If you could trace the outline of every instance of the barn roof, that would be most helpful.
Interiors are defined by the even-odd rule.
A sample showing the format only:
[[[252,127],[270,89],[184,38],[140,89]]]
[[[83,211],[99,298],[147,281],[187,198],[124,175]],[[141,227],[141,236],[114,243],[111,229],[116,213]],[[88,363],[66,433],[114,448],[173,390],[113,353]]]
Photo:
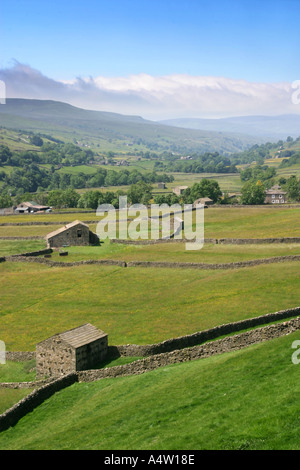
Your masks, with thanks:
[[[51,238],[54,236],[64,232],[65,231],[77,225],[82,225],[89,228],[90,227],[86,224],[78,220],[76,220],[72,222],[46,235],[46,239]]]
[[[52,337],[45,340],[47,342],[52,338],[59,338],[63,342],[69,345],[75,349],[95,341],[108,335],[102,331],[98,329],[90,323],[86,323],[86,324],[64,332],[57,334]],[[40,344],[45,343],[42,341]]]
[[[59,334],[60,339],[75,348],[85,345],[104,337],[107,336],[103,331],[98,329],[94,326],[88,323],[81,326],[67,331],[63,333]]]

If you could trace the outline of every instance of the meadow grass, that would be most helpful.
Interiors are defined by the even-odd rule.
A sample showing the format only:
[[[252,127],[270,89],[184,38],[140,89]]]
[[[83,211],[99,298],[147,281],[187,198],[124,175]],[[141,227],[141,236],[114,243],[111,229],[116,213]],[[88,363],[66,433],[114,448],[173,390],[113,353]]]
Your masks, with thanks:
[[[6,363],[0,365],[0,382],[27,382],[35,380],[36,376],[35,369],[35,359],[31,360],[18,362],[12,361],[6,361]]]
[[[92,383],[77,383],[57,393],[21,420],[14,427],[0,433],[0,449],[15,450],[29,449],[58,450],[76,449],[85,450],[239,450],[299,450],[300,415],[299,367],[291,362],[292,342],[299,339],[299,332],[290,335],[248,347],[244,349],[207,358],[160,368],[142,375],[100,380]]]
[[[299,236],[300,230],[300,207],[282,207],[278,208],[265,206],[266,207],[220,207],[209,208],[204,211],[204,234],[205,238],[261,238],[284,237],[295,237]],[[63,222],[70,222],[78,219],[83,222],[88,221],[96,221],[93,223],[89,224],[91,230],[96,231],[97,224],[97,220],[101,221],[101,217],[97,217],[95,213],[89,213],[75,212],[71,214],[54,213],[37,215],[13,216],[2,216],[0,220],[3,223],[7,223],[41,221],[39,222],[51,221],[55,225],[42,225],[20,226],[13,225],[5,226],[0,226],[0,237],[11,236],[44,236],[48,233],[61,227]],[[131,218],[135,219],[139,217],[138,213]],[[117,211],[117,220],[120,215]],[[195,217],[195,211],[192,216]]]
[[[167,188],[173,188],[177,186],[191,186],[195,183],[199,183],[204,178],[213,180],[217,181],[222,191],[235,192],[240,192],[243,184],[240,178],[240,173],[227,174],[205,173],[180,173],[170,172],[174,177],[174,181],[171,183],[167,183]]]
[[[45,241],[41,240],[0,240],[0,257],[5,256],[24,253],[31,252],[39,251],[40,250],[45,249],[46,245]]]
[[[295,262],[256,266],[231,270],[206,270],[159,268],[123,268],[116,266],[85,265],[72,267],[53,267],[32,263],[5,262],[0,265],[2,293],[1,298],[1,338],[6,344],[6,350],[34,350],[37,343],[52,335],[89,322],[108,333],[110,344],[148,344],[210,328],[226,323],[298,306],[300,285],[299,264]]]
[[[28,389],[24,388],[20,389],[9,389],[5,388],[1,389],[0,387],[0,414],[4,413],[5,411],[14,405],[32,391],[32,389]]]
[[[106,259],[119,260],[128,262],[133,261],[158,261],[178,263],[178,262],[189,263],[206,263],[213,264],[228,263],[283,256],[300,255],[300,244],[264,244],[230,245],[215,244],[205,243],[202,249],[198,250],[186,250],[186,244],[183,242],[174,243],[174,242],[149,245],[129,245],[114,243],[106,240],[98,246],[71,246],[61,250],[54,251],[51,255],[51,260],[67,263],[86,260],[95,260]],[[68,251],[68,256],[64,257],[60,257],[60,251]],[[4,244],[10,251],[14,249],[9,247],[9,241]],[[0,252],[5,250],[1,248],[1,240],[0,243]]]

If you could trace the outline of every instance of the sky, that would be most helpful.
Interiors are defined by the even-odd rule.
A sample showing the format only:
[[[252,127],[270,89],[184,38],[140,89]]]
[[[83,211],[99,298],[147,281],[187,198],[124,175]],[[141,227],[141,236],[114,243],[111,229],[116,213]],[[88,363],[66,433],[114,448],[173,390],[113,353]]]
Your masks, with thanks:
[[[88,109],[118,112],[122,114],[138,114],[146,118],[155,120],[182,117],[225,117],[234,115],[300,113],[300,105],[292,99],[295,82],[300,79],[299,45],[300,0],[131,0],[53,0],[49,1],[31,0],[0,0],[0,79],[5,84],[7,97],[54,99]]]

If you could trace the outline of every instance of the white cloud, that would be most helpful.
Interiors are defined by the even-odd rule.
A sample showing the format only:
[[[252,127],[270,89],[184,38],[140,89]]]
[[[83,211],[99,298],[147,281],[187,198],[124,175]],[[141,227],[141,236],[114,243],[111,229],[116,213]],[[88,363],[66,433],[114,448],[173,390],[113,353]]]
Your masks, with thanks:
[[[82,108],[114,112],[124,114],[137,114],[146,118],[155,120],[182,117],[219,117],[247,115],[275,115],[293,113],[300,113],[300,105],[296,106],[292,99],[295,90],[290,83],[264,83],[250,82],[245,80],[220,77],[191,76],[186,74],[177,74],[166,76],[152,76],[148,74],[141,74],[124,77],[102,77],[75,78],[71,80],[52,80],[30,66],[15,62],[13,67],[0,70],[0,79],[6,83],[7,97],[57,100],[66,102]]]

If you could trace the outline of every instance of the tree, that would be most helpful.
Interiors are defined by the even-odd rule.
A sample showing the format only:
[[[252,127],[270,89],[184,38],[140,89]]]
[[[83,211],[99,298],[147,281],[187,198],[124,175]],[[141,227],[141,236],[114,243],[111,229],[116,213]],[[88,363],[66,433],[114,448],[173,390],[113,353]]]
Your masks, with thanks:
[[[299,201],[300,199],[300,181],[298,180],[297,179],[295,175],[293,175],[287,180],[285,188],[287,192],[288,198],[295,201]]]
[[[139,181],[138,183],[131,185],[131,186],[127,194],[130,203],[133,204],[141,203],[142,204],[147,205],[152,197],[152,186],[149,184],[143,181]]]
[[[73,189],[70,188],[65,191],[63,191],[62,197],[62,201],[64,206],[70,208],[76,208],[80,197],[80,195]]]
[[[44,143],[42,138],[37,135],[32,135],[34,136],[30,137],[30,142],[32,145],[39,146],[43,146],[43,142]]]
[[[246,183],[245,183],[241,191],[242,194],[241,199],[241,203],[243,204],[250,205],[254,205],[263,204],[265,199],[265,191],[264,187],[261,182],[259,182],[255,183],[250,181]]]
[[[0,195],[0,208],[7,208],[12,206],[13,205],[11,197],[8,193],[5,192]]]
[[[222,192],[217,181],[204,178],[199,182],[201,183],[196,183],[190,188],[184,191],[183,198],[184,203],[188,203],[192,204],[196,200],[203,197],[207,197],[213,200],[214,203],[218,202],[222,196]]]

